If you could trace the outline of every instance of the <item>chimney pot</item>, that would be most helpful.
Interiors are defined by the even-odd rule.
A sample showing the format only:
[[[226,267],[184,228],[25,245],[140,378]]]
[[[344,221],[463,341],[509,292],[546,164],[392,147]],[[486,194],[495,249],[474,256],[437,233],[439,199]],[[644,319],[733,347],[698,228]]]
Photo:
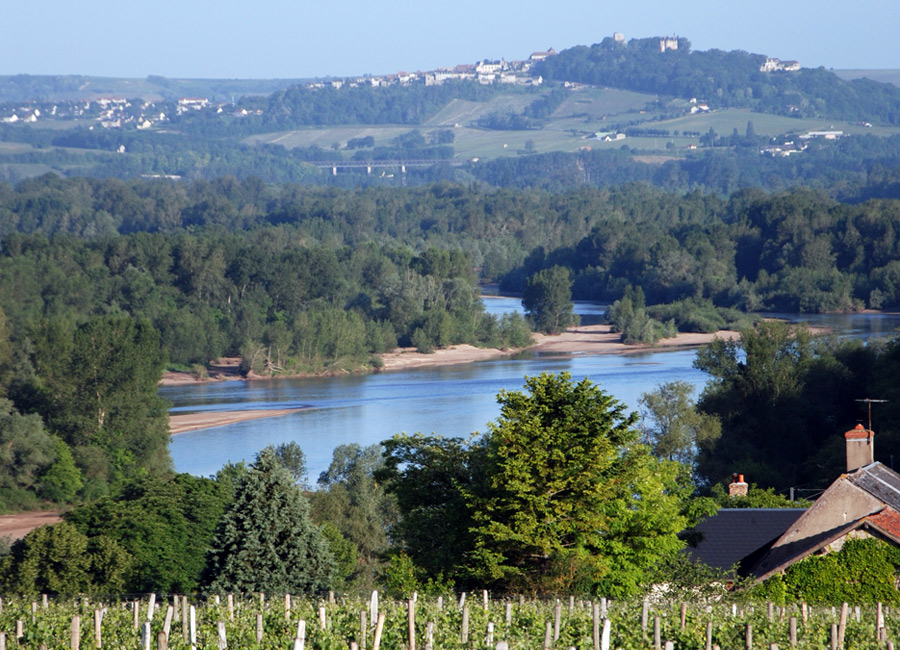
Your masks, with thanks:
[[[744,480],[744,474],[735,474],[735,479],[729,486],[729,496],[733,498],[737,496],[747,496],[748,490],[748,485]]]
[[[854,428],[844,433],[846,444],[846,471],[851,472],[861,467],[871,464],[874,460],[873,440],[874,436],[874,432],[866,428],[861,424],[857,424]]]

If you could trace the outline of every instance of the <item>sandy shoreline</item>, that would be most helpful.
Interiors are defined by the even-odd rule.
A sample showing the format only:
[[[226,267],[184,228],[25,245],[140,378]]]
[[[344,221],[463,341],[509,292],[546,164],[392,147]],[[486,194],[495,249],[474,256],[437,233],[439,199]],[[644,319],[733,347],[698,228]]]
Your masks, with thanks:
[[[177,414],[169,416],[169,428],[172,435],[246,421],[265,418],[276,417],[296,412],[300,409],[294,409],[262,409],[254,410],[206,412],[187,414]]]
[[[709,334],[693,333],[681,333],[674,337],[660,340],[655,346],[643,345],[626,345],[620,342],[620,334],[612,332],[610,325],[592,325],[575,327],[557,335],[534,334],[534,344],[525,350],[563,355],[584,354],[625,354],[668,349],[698,347],[710,343],[714,338],[737,339],[740,332],[724,330]],[[499,350],[478,348],[468,345],[459,345],[435,351],[432,355],[417,353],[414,348],[402,348],[382,356],[384,370],[396,370],[430,366],[448,365],[481,361],[512,355],[524,351],[520,349]]]
[[[7,515],[0,515],[0,538],[8,538],[13,541],[25,537],[27,533],[36,528],[46,525],[54,524],[62,521],[59,511],[33,511],[29,512]]]
[[[682,333],[675,337],[659,341],[655,346],[641,345],[625,345],[619,341],[620,335],[612,332],[609,325],[578,326],[558,335],[534,334],[534,345],[526,349],[530,351],[563,355],[586,354],[626,354],[655,350],[697,347],[709,343],[715,338],[736,339],[740,333],[732,331],[721,331],[710,334]],[[437,350],[431,354],[422,354],[411,348],[399,348],[393,352],[382,355],[382,371],[389,371],[479,362],[508,356],[524,351],[520,349],[497,349],[479,348],[465,344]],[[170,431],[173,435],[255,419],[275,417],[295,412],[301,409],[261,409],[257,410],[209,412],[170,415]],[[238,361],[229,359],[214,367],[217,371],[208,382],[242,378],[237,372]],[[190,374],[167,372],[160,385],[183,385],[201,382]]]
[[[674,337],[660,340],[655,346],[643,345],[626,345],[620,342],[618,333],[612,333],[610,325],[577,326],[557,335],[534,334],[534,344],[524,349],[506,349],[480,348],[466,344],[457,345],[437,350],[430,354],[417,353],[415,348],[401,348],[381,355],[383,371],[397,370],[430,366],[452,365],[490,360],[527,351],[561,354],[624,354],[664,349],[698,347],[709,343],[715,338],[735,339],[739,337],[739,332],[724,330],[709,334],[695,333],[680,333]],[[185,385],[207,381],[238,380],[247,379],[238,373],[239,360],[227,359],[212,367],[209,379],[198,379],[188,373],[166,372],[160,382],[161,386]]]

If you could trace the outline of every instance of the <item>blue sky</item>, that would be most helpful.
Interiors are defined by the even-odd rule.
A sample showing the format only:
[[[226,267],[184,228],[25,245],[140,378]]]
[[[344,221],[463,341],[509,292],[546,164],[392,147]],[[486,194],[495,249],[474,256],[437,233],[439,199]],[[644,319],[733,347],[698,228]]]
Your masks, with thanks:
[[[6,3],[3,12],[4,29],[0,45],[0,74],[83,74],[124,77],[161,76],[199,78],[296,78],[333,75],[342,76],[421,70],[490,58],[523,59],[535,50],[592,44],[617,31],[629,38],[676,34],[690,39],[694,49],[739,49],[800,61],[803,66],[837,68],[900,68],[900,40],[895,33],[900,21],[899,0],[742,0],[702,0],[560,1],[458,0],[454,2],[419,0],[315,0],[220,0],[214,3],[195,0],[156,0],[152,2],[102,0],[47,0],[38,3],[19,1]]]

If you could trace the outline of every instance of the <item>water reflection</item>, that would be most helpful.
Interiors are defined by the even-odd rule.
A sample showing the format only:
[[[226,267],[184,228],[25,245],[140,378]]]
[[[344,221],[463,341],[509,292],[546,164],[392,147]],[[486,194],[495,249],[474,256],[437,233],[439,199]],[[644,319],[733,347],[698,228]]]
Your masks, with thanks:
[[[485,424],[500,415],[494,396],[502,389],[517,390],[522,388],[525,376],[546,372],[568,371],[577,379],[587,377],[634,409],[640,394],[662,382],[683,378],[699,386],[705,377],[692,367],[693,350],[640,355],[575,356],[571,357],[524,355],[518,358],[471,364],[360,376],[256,382],[226,382],[162,388],[160,393],[174,404],[173,412],[262,408],[306,408],[296,414],[247,422],[173,436],[171,450],[177,470],[198,475],[211,475],[225,463],[251,459],[265,445],[296,441],[305,451],[312,480],[328,466],[334,446],[355,441],[366,446],[401,432],[433,432],[448,436],[463,436],[485,429]]]

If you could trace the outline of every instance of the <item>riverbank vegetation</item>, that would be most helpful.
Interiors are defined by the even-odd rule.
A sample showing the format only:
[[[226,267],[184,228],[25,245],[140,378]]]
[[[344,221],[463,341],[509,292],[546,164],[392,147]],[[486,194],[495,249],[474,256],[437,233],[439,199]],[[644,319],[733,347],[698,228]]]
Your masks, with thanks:
[[[121,482],[112,494],[74,508],[62,523],[35,530],[0,557],[0,592],[25,596],[79,594],[108,600],[110,594],[143,592],[220,594],[256,592],[322,595],[328,590],[357,594],[380,588],[393,597],[433,596],[485,589],[498,596],[517,594],[626,601],[646,595],[654,583],[665,582],[672,598],[769,598],[780,606],[794,598],[817,604],[895,602],[900,598],[893,586],[900,559],[881,542],[869,540],[822,558],[811,558],[758,587],[729,594],[715,584],[735,576],[690,564],[682,555],[685,529],[720,507],[796,507],[771,489],[755,489],[736,503],[715,488],[711,498],[696,495],[705,451],[737,434],[749,437],[726,419],[720,436],[715,417],[696,413],[682,386],[666,386],[643,400],[653,420],[639,431],[635,414],[586,379],[576,383],[568,374],[527,377],[525,390],[500,392],[501,417],[469,440],[419,434],[397,436],[366,449],[354,444],[337,447],[330,467],[317,479],[318,490],[309,492],[302,450],[294,443],[263,450],[251,465],[229,465],[211,478],[173,475],[134,477]],[[862,563],[874,578],[836,591],[832,580]],[[744,337],[749,354],[766,339],[773,344],[787,340],[777,328]],[[761,380],[790,382],[777,367],[759,369],[754,361],[748,371]],[[751,443],[772,455],[770,438],[757,436]],[[710,398],[710,388],[700,399],[701,409]]]
[[[474,185],[437,184],[427,188],[338,190],[265,185],[257,180],[239,182],[231,178],[188,184],[161,181],[67,180],[45,177],[0,190],[0,234],[3,238],[3,261],[37,255],[33,248],[54,253],[54,237],[86,252],[68,266],[102,264],[109,273],[149,273],[153,282],[179,283],[179,289],[221,309],[220,301],[244,299],[258,287],[252,281],[256,272],[267,291],[281,264],[326,268],[365,263],[350,257],[379,258],[372,248],[374,240],[395,271],[430,248],[465,251],[468,280],[500,280],[504,290],[523,293],[529,279],[541,270],[559,266],[569,270],[574,298],[612,303],[622,297],[627,286],[641,287],[650,306],[692,299],[747,311],[765,310],[811,312],[887,309],[900,306],[900,290],[896,278],[898,201],[887,199],[843,203],[821,192],[801,188],[772,195],[748,188],[725,197],[696,191],[683,194],[668,193],[642,185],[560,192],[498,190]],[[277,256],[272,264],[231,264],[237,251],[251,259],[263,252]],[[448,270],[440,279],[460,278],[460,263],[455,258]],[[348,268],[345,283],[370,288]],[[322,296],[308,290],[298,297],[304,305]],[[411,270],[429,276],[428,260]],[[63,260],[43,260],[43,264],[57,268]],[[413,253],[385,252],[406,247]],[[275,303],[285,297],[271,290]],[[116,295],[116,303],[131,305]]]
[[[401,434],[367,451],[353,444],[337,448],[330,469],[318,479],[321,490],[303,495],[305,471],[302,452],[295,444],[263,450],[251,466],[229,466],[210,480],[186,476],[133,478],[122,483],[115,494],[74,509],[62,524],[33,531],[0,560],[0,589],[12,593],[115,593],[139,591],[213,591],[318,593],[339,586],[360,590],[381,583],[408,590],[488,587],[500,593],[639,595],[657,564],[673,560],[683,545],[677,534],[713,507],[711,501],[691,499],[695,487],[681,463],[658,459],[637,441],[636,416],[587,379],[576,383],[566,374],[528,378],[525,390],[498,394],[502,416],[474,441]],[[56,557],[70,558],[63,562],[44,561]]]
[[[808,189],[770,195],[747,189],[726,198],[694,192],[678,196],[643,186],[567,192],[516,191],[446,184],[426,188],[337,190],[265,185],[257,180],[188,183],[42,178],[0,188],[0,379],[7,401],[4,438],[16,450],[0,487],[4,508],[31,507],[41,499],[62,502],[97,496],[134,473],[167,471],[165,408],[151,392],[164,363],[198,370],[222,355],[241,357],[244,374],[264,376],[377,369],[378,355],[403,344],[426,352],[456,343],[519,348],[531,339],[524,318],[486,316],[475,286],[478,281],[499,279],[503,289],[523,292],[534,327],[553,332],[570,323],[570,297],[611,303],[610,320],[627,341],[649,342],[673,332],[750,327],[755,310],[838,311],[900,307],[900,282],[897,278],[900,203],[889,199],[847,204]],[[703,474],[717,478],[724,473],[708,467]]]

